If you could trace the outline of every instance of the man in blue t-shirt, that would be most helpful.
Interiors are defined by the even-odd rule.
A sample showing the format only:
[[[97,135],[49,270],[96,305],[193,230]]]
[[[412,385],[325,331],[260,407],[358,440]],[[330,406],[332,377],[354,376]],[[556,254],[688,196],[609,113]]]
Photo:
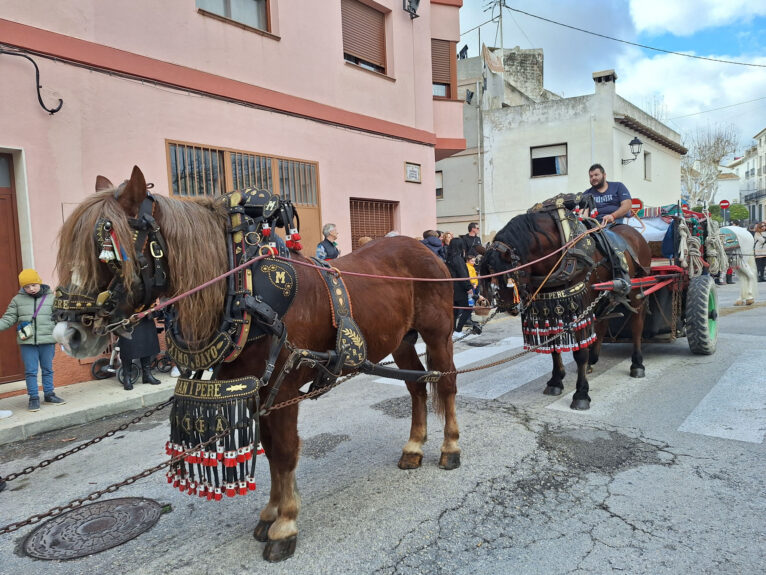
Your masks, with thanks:
[[[592,197],[598,212],[597,220],[603,224],[618,223],[624,223],[624,217],[630,213],[631,207],[631,196],[625,185],[620,182],[607,182],[604,168],[599,164],[595,164],[589,168],[589,178],[591,187],[583,193]]]

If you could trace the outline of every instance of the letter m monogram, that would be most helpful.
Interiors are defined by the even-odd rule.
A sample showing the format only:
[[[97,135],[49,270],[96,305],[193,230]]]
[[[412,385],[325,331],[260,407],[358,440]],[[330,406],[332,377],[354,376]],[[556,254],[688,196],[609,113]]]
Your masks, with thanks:
[[[275,283],[280,284],[284,284],[285,282],[285,271],[276,271],[275,274]]]

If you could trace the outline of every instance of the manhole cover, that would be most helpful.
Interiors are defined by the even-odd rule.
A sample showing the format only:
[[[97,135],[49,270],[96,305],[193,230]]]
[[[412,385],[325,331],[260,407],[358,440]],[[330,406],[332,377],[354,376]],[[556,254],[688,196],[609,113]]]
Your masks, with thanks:
[[[37,528],[24,540],[23,549],[27,555],[41,559],[54,560],[74,559],[101,552],[129,541],[154,526],[161,514],[162,508],[160,504],[152,500],[143,498],[120,498],[93,503],[80,507],[48,521]]]

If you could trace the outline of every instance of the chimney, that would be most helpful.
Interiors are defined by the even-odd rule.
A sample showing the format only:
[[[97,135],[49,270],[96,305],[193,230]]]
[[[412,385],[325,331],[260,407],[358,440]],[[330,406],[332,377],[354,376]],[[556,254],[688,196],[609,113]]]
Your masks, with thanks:
[[[596,88],[596,93],[606,90],[612,93],[615,93],[615,85],[617,78],[616,72],[612,69],[592,73],[592,75]]]

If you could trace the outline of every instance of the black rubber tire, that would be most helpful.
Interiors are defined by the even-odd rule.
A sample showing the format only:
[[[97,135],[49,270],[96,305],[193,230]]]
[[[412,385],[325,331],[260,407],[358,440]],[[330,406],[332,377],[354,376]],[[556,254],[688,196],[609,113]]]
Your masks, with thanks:
[[[691,353],[699,355],[712,355],[716,350],[718,335],[718,298],[713,278],[708,275],[701,275],[691,279],[688,287],[685,314],[686,333]]]
[[[106,357],[101,357],[96,360],[91,366],[91,373],[94,378],[98,380],[106,379],[111,377],[115,374],[104,369],[104,368],[108,366],[111,359]]]
[[[171,359],[166,355],[161,355],[152,363],[156,364],[152,367],[162,373],[168,373],[172,370],[173,364]]]
[[[135,363],[131,362],[127,365],[130,370],[129,374],[130,378],[129,383],[133,384],[137,381],[140,374],[140,369]],[[118,369],[117,375],[118,379],[123,385],[127,383],[125,369],[126,365],[124,365]]]

